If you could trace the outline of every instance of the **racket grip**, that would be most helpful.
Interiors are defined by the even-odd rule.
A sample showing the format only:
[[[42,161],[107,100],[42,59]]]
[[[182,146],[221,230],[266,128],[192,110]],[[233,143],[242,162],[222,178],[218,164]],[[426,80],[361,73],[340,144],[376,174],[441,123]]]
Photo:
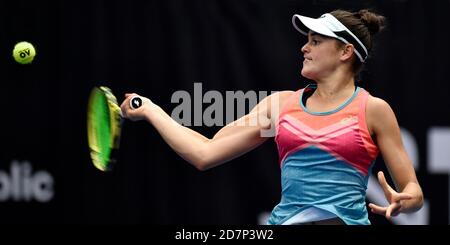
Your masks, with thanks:
[[[136,109],[140,107],[141,105],[142,107],[142,100],[139,96],[135,96],[131,98],[130,101],[130,106],[132,109]]]

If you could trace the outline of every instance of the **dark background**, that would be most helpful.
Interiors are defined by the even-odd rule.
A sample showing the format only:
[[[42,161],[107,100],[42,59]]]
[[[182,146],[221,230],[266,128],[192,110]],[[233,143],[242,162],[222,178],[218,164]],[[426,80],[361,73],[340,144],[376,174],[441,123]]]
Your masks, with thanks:
[[[86,132],[86,112],[88,95],[93,86],[108,85],[122,102],[124,92],[135,92],[147,96],[169,113],[176,105],[169,101],[176,90],[185,90],[192,94],[195,82],[203,82],[203,91],[217,90],[223,93],[228,90],[263,91],[297,90],[308,83],[300,75],[302,56],[300,48],[307,40],[292,27],[291,16],[296,13],[315,17],[338,8],[353,10],[369,8],[388,17],[388,27],[377,39],[374,52],[363,73],[359,85],[390,103],[398,118],[400,126],[412,133],[419,147],[419,167],[417,174],[430,207],[429,224],[449,224],[448,175],[427,172],[427,130],[434,126],[450,127],[448,78],[449,60],[450,1],[411,1],[407,0],[357,1],[229,0],[99,1],[5,1],[0,1],[0,80],[1,130],[0,171],[8,172],[13,161],[30,161],[34,171],[47,170],[54,178],[54,198],[49,202],[7,200],[0,203],[0,223],[135,224],[256,224],[261,213],[271,211],[280,199],[280,171],[274,141],[269,141],[256,150],[226,164],[202,173],[177,156],[164,142],[152,127],[144,122],[126,122],[123,129],[119,162],[114,171],[107,173],[97,171],[90,162]],[[37,50],[36,60],[30,65],[19,65],[10,57],[14,44],[24,40],[33,43]],[[211,138],[219,127],[191,127]],[[373,224],[390,224],[383,218],[369,214]],[[383,160],[379,159],[374,170],[384,170]]]

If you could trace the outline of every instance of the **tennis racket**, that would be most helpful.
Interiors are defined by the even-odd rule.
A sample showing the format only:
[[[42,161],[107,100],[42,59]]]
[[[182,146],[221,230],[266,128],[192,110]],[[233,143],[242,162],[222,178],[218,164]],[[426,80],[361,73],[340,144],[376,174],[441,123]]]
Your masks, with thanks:
[[[123,120],[120,107],[119,106],[116,98],[110,88],[103,86],[98,87],[94,87],[91,92],[89,98],[87,114],[87,129],[88,143],[90,151],[90,155],[93,165],[98,169],[102,171],[108,171],[112,170],[117,161],[117,154],[120,144],[121,131]],[[139,108],[142,104],[142,99],[136,95],[130,101],[130,106],[133,110]]]

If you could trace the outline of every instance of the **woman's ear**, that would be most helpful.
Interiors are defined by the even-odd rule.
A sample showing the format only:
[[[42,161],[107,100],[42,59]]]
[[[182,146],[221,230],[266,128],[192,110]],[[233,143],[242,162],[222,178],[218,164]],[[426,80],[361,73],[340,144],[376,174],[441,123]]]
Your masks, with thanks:
[[[345,44],[343,47],[341,57],[341,61],[346,61],[352,58],[352,57],[354,53],[354,46],[351,44]]]

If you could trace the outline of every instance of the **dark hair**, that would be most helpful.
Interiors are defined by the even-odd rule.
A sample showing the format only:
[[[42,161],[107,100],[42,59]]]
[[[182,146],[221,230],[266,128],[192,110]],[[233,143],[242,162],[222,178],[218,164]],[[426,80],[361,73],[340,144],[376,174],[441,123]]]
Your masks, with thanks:
[[[381,15],[376,14],[366,9],[363,9],[357,12],[353,12],[342,10],[337,10],[330,12],[330,13],[350,30],[353,34],[357,36],[364,45],[369,53],[369,55],[373,45],[373,37],[382,30],[384,29],[385,25],[385,17]],[[361,71],[363,63],[359,59],[355,59],[353,66],[353,69],[356,75]]]

